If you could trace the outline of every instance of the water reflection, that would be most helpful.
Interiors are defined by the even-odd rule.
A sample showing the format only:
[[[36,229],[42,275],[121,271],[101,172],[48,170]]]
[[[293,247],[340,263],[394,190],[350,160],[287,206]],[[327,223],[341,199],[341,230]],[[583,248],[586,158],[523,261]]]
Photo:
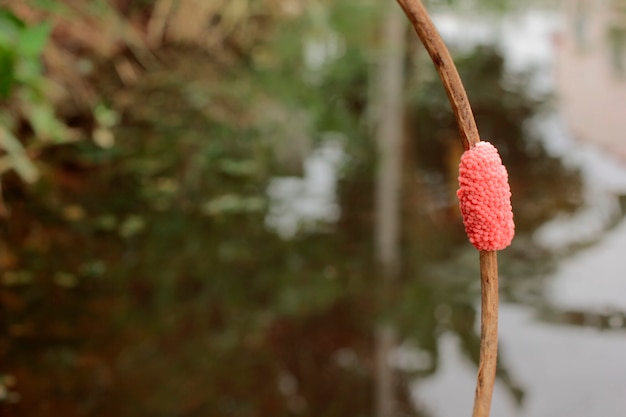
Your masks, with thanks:
[[[314,150],[304,163],[304,172],[302,177],[276,177],[270,180],[268,187],[268,192],[270,208],[266,221],[267,225],[286,238],[292,237],[300,230],[320,227],[320,223],[333,223],[337,221],[340,215],[340,209],[336,201],[336,190],[341,165],[345,157],[341,142],[341,137],[332,139],[332,135],[328,134],[324,143]]]
[[[599,83],[610,82],[588,66],[576,81],[559,78],[569,71],[583,71],[574,61],[565,62],[562,47],[567,42],[559,38],[555,59],[548,55],[539,63],[549,72],[551,64],[557,66],[557,82],[553,84],[561,94],[557,113],[533,119],[532,127],[550,154],[559,156],[566,165],[580,172],[581,194],[570,194],[570,200],[579,206],[570,213],[563,212],[542,224],[527,240],[518,236],[513,247],[504,253],[502,266],[504,302],[501,308],[501,349],[504,362],[524,393],[522,408],[501,380],[496,387],[493,415],[622,415],[626,410],[620,393],[625,387],[623,377],[624,368],[619,351],[626,346],[626,336],[623,332],[624,308],[624,283],[620,255],[626,247],[623,196],[626,192],[626,171],[622,162],[619,123],[613,123],[611,113],[605,118],[596,113],[596,121],[602,120],[603,130],[595,123],[595,132],[586,122],[592,116],[581,109],[620,109],[620,104],[607,105],[624,87],[614,82],[611,94],[596,92],[592,99],[581,91],[584,85],[596,89],[595,77],[603,78]],[[461,393],[455,402],[445,401],[450,391],[459,392],[472,389],[474,369],[463,360],[465,355],[457,335],[449,334],[438,339],[443,362],[440,372],[432,377],[415,382],[414,393],[418,402],[435,415],[460,415],[471,406],[472,397]],[[537,40],[550,50],[552,35],[540,26],[534,30],[545,34]],[[586,50],[587,56],[599,56],[606,43]],[[586,34],[588,22],[579,21],[577,35]],[[584,15],[598,29],[597,16]],[[598,148],[598,141],[611,151],[610,156]],[[559,28],[558,22],[552,21],[551,28]],[[450,274],[455,268],[450,266],[444,275]],[[518,37],[518,28],[509,30]]]

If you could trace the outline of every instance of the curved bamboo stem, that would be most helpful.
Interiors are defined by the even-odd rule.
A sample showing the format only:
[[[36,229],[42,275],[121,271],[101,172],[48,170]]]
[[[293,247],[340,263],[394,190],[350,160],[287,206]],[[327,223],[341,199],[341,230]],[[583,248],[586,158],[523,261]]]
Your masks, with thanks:
[[[404,11],[429,54],[435,66],[450,101],[453,112],[457,121],[462,141],[466,150],[473,146],[480,141],[478,131],[468,98],[455,65],[441,37],[420,0],[396,0]]]
[[[450,101],[459,129],[464,148],[468,150],[480,141],[478,131],[468,98],[455,65],[441,37],[420,0],[397,0],[412,24],[416,32],[429,54],[435,66]],[[481,289],[481,325],[480,356],[473,412],[472,417],[488,417],[490,413],[491,403],[496,374],[498,342],[498,284],[497,251],[480,251]]]

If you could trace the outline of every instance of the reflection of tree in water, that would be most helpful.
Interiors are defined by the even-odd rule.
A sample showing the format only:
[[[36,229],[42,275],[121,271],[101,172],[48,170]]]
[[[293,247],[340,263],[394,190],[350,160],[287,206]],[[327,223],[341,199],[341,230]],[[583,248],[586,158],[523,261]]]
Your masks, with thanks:
[[[403,306],[411,306],[410,310],[402,310],[401,317],[416,315],[414,319],[401,319],[411,324],[406,333],[415,345],[432,353],[433,360],[427,374],[436,372],[438,363],[437,340],[442,331],[452,332],[458,337],[465,353],[475,364],[478,360],[479,340],[477,333],[475,301],[478,297],[478,269],[473,251],[459,250],[459,243],[464,242],[462,228],[456,213],[455,191],[459,150],[455,123],[445,95],[434,78],[415,91],[412,114],[417,116],[408,126],[416,140],[412,146],[416,162],[409,162],[418,173],[418,182],[408,185],[406,214],[408,229],[407,236],[408,274],[419,277],[403,286]],[[575,210],[580,201],[580,181],[577,172],[564,168],[558,159],[548,156],[540,141],[530,135],[527,125],[531,117],[539,111],[546,100],[533,97],[525,92],[530,73],[515,77],[504,73],[504,62],[498,51],[488,47],[481,47],[457,62],[468,92],[482,137],[496,144],[509,171],[513,197],[517,236],[527,244],[510,248],[503,258],[501,268],[509,273],[509,282],[503,282],[503,290],[508,291],[515,287],[515,276],[527,276],[528,260],[534,258],[534,263],[546,257],[526,238],[535,228],[559,212]],[[500,357],[498,376],[519,404],[523,401],[523,391],[506,369],[506,351]],[[445,320],[439,316],[443,306],[447,312]]]
[[[433,362],[418,373],[419,378],[438,371],[438,339],[443,330],[455,333],[474,363],[478,354],[474,284],[479,275],[470,269],[449,271],[442,277],[435,273],[465,241],[450,187],[452,167],[442,156],[455,126],[444,99],[431,82],[423,85],[411,111],[419,116],[408,128],[416,134],[417,167],[408,178],[418,178],[417,185],[406,189],[403,277],[391,294],[380,295],[371,259],[371,151],[362,148],[339,188],[343,215],[333,234],[322,231],[299,234],[285,242],[265,228],[265,185],[273,169],[263,151],[249,145],[260,132],[233,128],[226,122],[209,124],[174,82],[156,91],[147,83],[125,92],[124,99],[143,104],[128,111],[118,134],[131,139],[110,151],[83,144],[61,147],[47,155],[53,178],[32,192],[10,179],[4,193],[14,213],[6,238],[14,260],[2,259],[11,269],[12,284],[0,288],[9,332],[1,339],[22,400],[8,409],[16,415],[110,416],[291,415],[371,415],[373,377],[373,326],[380,314],[393,316],[402,338],[429,352]],[[526,233],[558,209],[572,207],[571,195],[576,189],[575,177],[546,155],[538,142],[526,141],[521,127],[539,104],[523,96],[521,88],[502,85],[502,60],[495,50],[483,48],[459,63],[473,100],[480,128],[499,146],[510,169],[519,232]],[[345,109],[357,120],[362,114],[362,72],[338,72],[341,82],[331,79],[323,86],[346,101]],[[519,400],[521,394],[502,364],[499,376]],[[398,398],[407,414],[411,408],[406,387],[398,386]],[[230,102],[226,91],[214,91],[215,97]],[[335,124],[328,114],[319,123]],[[448,306],[449,315],[442,316],[440,306]],[[174,56],[167,62],[185,65]]]

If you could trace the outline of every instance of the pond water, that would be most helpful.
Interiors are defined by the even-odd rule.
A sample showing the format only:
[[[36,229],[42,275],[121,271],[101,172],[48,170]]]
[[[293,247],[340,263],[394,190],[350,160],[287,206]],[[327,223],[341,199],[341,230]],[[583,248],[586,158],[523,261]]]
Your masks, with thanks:
[[[622,358],[626,344],[626,264],[622,255],[626,249],[626,221],[622,219],[624,210],[619,197],[626,195],[626,165],[600,149],[592,142],[575,142],[558,107],[531,122],[550,153],[581,172],[583,201],[574,212],[555,216],[534,231],[532,237],[535,244],[547,249],[556,256],[554,269],[533,284],[540,299],[520,303],[518,299],[502,303],[500,315],[500,344],[502,359],[507,368],[507,382],[497,382],[492,415],[521,416],[566,416],[619,415],[626,413],[626,361]],[[496,19],[476,16],[472,19],[454,14],[435,15],[434,19],[447,42],[461,49],[471,50],[481,43],[490,43],[497,37],[504,53],[507,71],[514,73],[532,69],[533,75],[525,88],[537,94],[554,91],[554,36],[564,30],[566,15],[547,10],[530,10]],[[462,341],[456,333],[443,331],[437,339],[439,364],[437,371],[427,378],[420,377],[410,382],[412,402],[432,416],[466,415],[472,406],[477,365],[466,357]],[[338,217],[336,211],[327,209],[332,203],[332,193],[324,197],[326,191],[312,188],[307,196],[293,189],[291,194],[274,195],[274,187],[269,189],[278,205],[285,206],[284,200],[306,205],[307,210],[301,213],[296,206],[281,220],[292,226],[299,213],[303,223],[316,211],[318,220],[332,222]],[[331,151],[337,143],[324,146],[309,158],[305,178],[298,181],[303,185],[336,178],[337,150]],[[391,354],[390,362],[400,370],[414,371],[430,365],[429,352],[403,344]],[[334,185],[326,184],[326,190],[334,191]],[[480,331],[475,321],[475,333]]]
[[[421,94],[408,100],[420,119],[408,121],[418,140],[409,152],[411,185],[403,202],[402,278],[390,286],[380,283],[373,260],[373,167],[351,166],[349,138],[335,132],[321,134],[324,140],[306,156],[302,175],[262,177],[256,164],[227,159],[208,167],[201,160],[234,144],[218,144],[202,153],[166,128],[150,130],[132,111],[118,136],[129,152],[111,156],[78,152],[79,161],[113,158],[96,171],[69,164],[58,198],[27,198],[8,189],[7,201],[17,208],[14,223],[7,227],[7,252],[0,260],[11,269],[2,278],[3,323],[8,331],[2,336],[3,368],[11,402],[0,406],[7,415],[70,416],[372,416],[376,369],[375,330],[382,319],[396,329],[396,343],[387,360],[401,381],[392,393],[400,414],[436,417],[469,415],[473,400],[479,337],[478,254],[465,240],[454,197],[458,152],[442,92],[432,93],[436,80],[426,80]],[[560,416],[577,417],[626,415],[626,278],[625,161],[604,142],[572,134],[570,114],[557,98],[549,108],[541,104],[547,93],[559,95],[555,34],[567,32],[568,14],[538,9],[487,17],[437,13],[434,17],[446,40],[455,47],[482,132],[506,137],[493,139],[510,171],[518,235],[511,247],[500,254],[501,292],[499,376],[493,401],[493,416]],[[176,147],[182,163],[146,162],[140,158]],[[139,101],[137,113],[159,112],[159,94],[149,92],[155,100]],[[198,196],[196,192],[209,182],[221,195]],[[184,126],[203,138],[205,124]],[[70,158],[61,151],[53,156],[63,162]],[[29,260],[27,265],[13,260],[19,256]],[[424,133],[438,140],[419,140]],[[184,180],[192,186],[183,193]]]
[[[555,269],[546,275],[541,283],[540,300],[531,303],[503,302],[500,309],[500,344],[502,360],[516,386],[523,391],[522,399],[501,381],[496,384],[492,413],[497,416],[564,416],[623,415],[626,411],[626,362],[623,357],[626,341],[625,325],[626,289],[625,263],[622,255],[626,249],[626,223],[623,219],[624,208],[619,199],[626,194],[626,165],[612,154],[600,150],[592,137],[590,142],[574,141],[565,120],[557,105],[555,112],[536,124],[548,149],[568,164],[573,164],[581,170],[584,202],[574,213],[557,216],[537,229],[533,235],[534,241],[558,254]],[[554,90],[555,34],[566,32],[567,15],[533,11],[528,11],[504,19],[503,27],[496,29],[501,31],[510,70],[515,71],[528,65],[541,69],[540,76],[531,82],[530,89]],[[464,415],[472,407],[476,368],[465,356],[458,337],[452,334],[443,334],[438,340],[442,366],[434,376],[414,381],[412,391],[415,401],[435,416]],[[459,22],[446,15],[443,26],[451,39],[460,36],[468,43],[466,25],[461,32]],[[478,41],[490,28],[479,20]],[[601,74],[587,74],[591,79]]]

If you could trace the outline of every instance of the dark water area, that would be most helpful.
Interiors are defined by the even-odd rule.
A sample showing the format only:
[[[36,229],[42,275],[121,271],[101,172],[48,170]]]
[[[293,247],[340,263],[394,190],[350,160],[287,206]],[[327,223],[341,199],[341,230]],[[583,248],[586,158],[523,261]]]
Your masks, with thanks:
[[[292,169],[257,148],[247,127],[234,131],[207,122],[199,110],[175,94],[179,80],[190,77],[201,86],[208,81],[184,63],[196,57],[193,51],[167,51],[179,77],[155,89],[148,81],[116,98],[128,104],[116,133],[120,144],[107,150],[83,143],[57,147],[48,155],[54,180],[27,188],[12,176],[4,183],[3,194],[12,216],[2,226],[0,301],[4,308],[0,341],[7,402],[0,405],[0,414],[10,416],[374,416],[375,332],[380,323],[392,323],[399,341],[389,360],[398,377],[394,400],[402,414],[421,416],[448,416],[436,406],[458,396],[471,398],[479,344],[479,289],[478,253],[467,243],[455,197],[457,160],[462,152],[447,101],[435,78],[426,80],[408,96],[402,212],[402,248],[400,280],[384,286],[374,262],[373,225],[375,158],[371,143],[355,144],[342,135],[315,144],[305,157],[301,176],[282,175]],[[499,49],[486,46],[459,53],[458,65],[472,100],[479,128],[498,147],[510,176],[517,234],[512,246],[500,254],[503,337],[495,407],[522,415],[532,402],[533,380],[518,365],[525,359],[551,362],[529,346],[521,357],[511,347],[517,334],[549,340],[565,333],[604,332],[624,336],[626,312],[548,303],[551,281],[558,282],[563,263],[598,245],[599,238],[555,252],[535,238],[552,220],[574,215],[585,207],[585,182],[582,168],[551,152],[542,131],[527,129],[534,118],[553,112],[549,95],[538,97],[525,91],[525,74],[514,80]],[[547,397],[568,394],[566,380]],[[104,65],[102,88],[114,90]],[[611,232],[622,230],[621,215],[612,220]],[[555,360],[554,373],[562,372],[569,364]],[[610,410],[626,410],[609,398]],[[567,345],[559,345],[558,355],[568,356]]]

